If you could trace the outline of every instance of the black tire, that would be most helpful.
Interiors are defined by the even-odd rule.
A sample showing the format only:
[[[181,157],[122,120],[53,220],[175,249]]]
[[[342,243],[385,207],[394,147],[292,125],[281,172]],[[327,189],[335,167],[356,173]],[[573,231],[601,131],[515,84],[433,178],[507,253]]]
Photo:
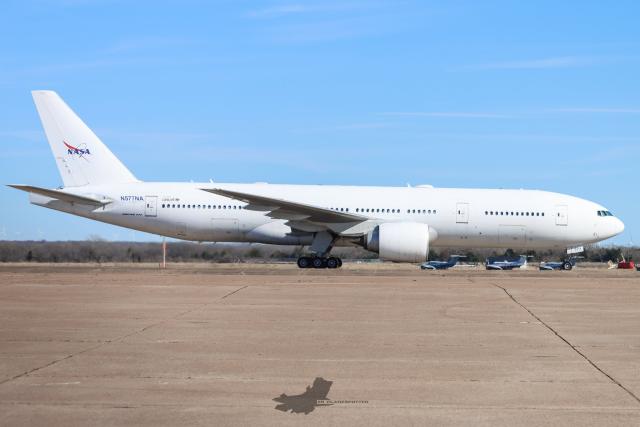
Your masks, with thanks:
[[[334,257],[330,257],[326,260],[326,264],[327,268],[332,269],[338,268],[339,266],[339,259]]]
[[[342,267],[342,263],[343,265],[341,258],[337,258],[338,262],[338,268]]]
[[[299,259],[298,257],[297,263],[298,267],[303,269],[306,268],[310,268],[311,266],[311,259],[308,257],[300,257]]]
[[[311,261],[312,266],[317,269],[322,268],[326,268],[326,261],[324,258],[318,257],[314,257]]]
[[[569,261],[565,261],[562,265],[563,270],[567,271],[572,270],[572,265]]]

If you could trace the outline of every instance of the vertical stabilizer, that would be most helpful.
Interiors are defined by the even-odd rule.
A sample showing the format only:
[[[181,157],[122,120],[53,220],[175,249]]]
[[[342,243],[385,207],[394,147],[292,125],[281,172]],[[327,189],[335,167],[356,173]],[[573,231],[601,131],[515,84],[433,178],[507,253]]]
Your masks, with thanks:
[[[45,132],[65,187],[95,184],[122,183],[138,181],[134,176],[107,147],[67,105],[54,91],[33,91],[32,95]]]

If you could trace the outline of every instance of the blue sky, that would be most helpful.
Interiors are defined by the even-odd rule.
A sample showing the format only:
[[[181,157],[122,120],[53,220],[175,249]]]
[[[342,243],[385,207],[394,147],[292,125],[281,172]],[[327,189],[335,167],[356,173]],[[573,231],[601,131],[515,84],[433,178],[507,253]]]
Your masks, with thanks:
[[[29,93],[33,89],[55,89],[140,179],[163,181],[213,180],[231,182],[248,182],[398,185],[430,183],[436,186],[532,188],[569,193],[602,203],[625,221],[627,230],[614,241],[625,244],[640,237],[640,186],[637,179],[640,156],[640,2],[634,1],[359,1],[226,1],[8,0],[0,17],[0,182],[56,187],[61,182]],[[0,190],[0,239],[83,239],[95,234],[113,240],[154,240],[158,238],[28,205],[26,194],[6,187]]]

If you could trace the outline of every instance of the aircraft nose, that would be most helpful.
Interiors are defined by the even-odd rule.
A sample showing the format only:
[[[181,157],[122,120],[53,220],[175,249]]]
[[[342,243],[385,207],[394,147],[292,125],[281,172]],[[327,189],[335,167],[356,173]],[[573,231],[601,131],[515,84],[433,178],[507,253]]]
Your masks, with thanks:
[[[624,231],[625,227],[624,223],[619,219],[618,218],[614,218],[615,220],[613,227],[613,234],[616,235],[620,234]]]

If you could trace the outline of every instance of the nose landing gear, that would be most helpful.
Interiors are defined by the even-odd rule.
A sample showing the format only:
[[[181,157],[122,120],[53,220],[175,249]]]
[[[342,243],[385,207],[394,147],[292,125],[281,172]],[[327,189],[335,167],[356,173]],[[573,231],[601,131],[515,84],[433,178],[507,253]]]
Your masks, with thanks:
[[[327,258],[318,256],[303,256],[297,259],[297,264],[299,268],[317,268],[315,269],[326,268],[333,269],[338,268],[342,266],[342,262],[340,258],[331,256]]]

